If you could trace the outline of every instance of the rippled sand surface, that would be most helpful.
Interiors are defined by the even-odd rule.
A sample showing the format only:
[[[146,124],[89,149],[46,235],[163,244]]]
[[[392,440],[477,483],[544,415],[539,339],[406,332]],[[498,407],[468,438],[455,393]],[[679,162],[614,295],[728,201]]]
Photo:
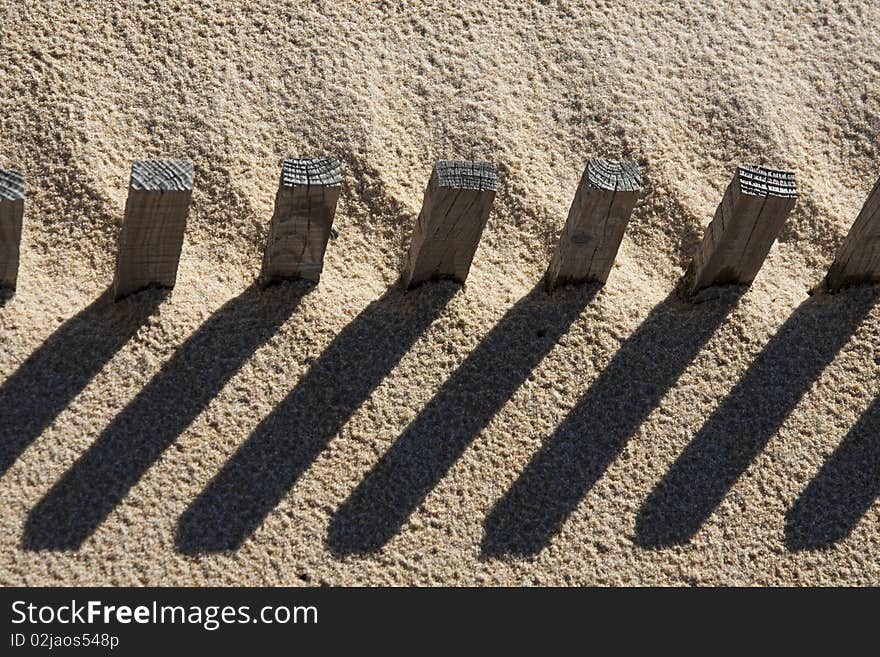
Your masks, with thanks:
[[[732,9],[644,2],[596,2],[578,9],[555,3],[348,3],[153,3],[137,10],[125,3],[0,2],[0,165],[26,171],[28,188],[18,292],[0,310],[0,584],[880,584],[880,366],[880,311],[872,288],[811,297],[878,175],[880,9],[872,2],[742,2]],[[752,287],[694,304],[681,303],[673,292],[737,164],[754,163],[796,170],[800,200]],[[113,305],[102,296],[110,283],[131,160],[164,156],[193,159],[196,183],[177,284],[171,296],[149,291]],[[394,284],[434,159],[488,159],[500,169],[499,192],[465,289],[441,282],[404,294]],[[540,282],[588,157],[637,159],[645,185],[607,286],[563,289],[547,297]],[[321,283],[255,288],[282,157],[289,154],[338,156],[346,176]]]

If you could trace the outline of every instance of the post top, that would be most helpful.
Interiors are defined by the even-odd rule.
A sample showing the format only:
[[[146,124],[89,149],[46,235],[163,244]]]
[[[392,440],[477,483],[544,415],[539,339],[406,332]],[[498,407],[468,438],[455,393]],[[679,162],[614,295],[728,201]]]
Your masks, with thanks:
[[[440,160],[435,163],[434,170],[438,185],[442,187],[458,189],[471,189],[481,191],[497,191],[497,171],[495,166],[489,162],[479,161],[466,161]]]
[[[0,200],[4,200],[15,201],[24,199],[25,193],[25,180],[23,174],[17,170],[7,169],[0,169]]]
[[[739,184],[739,189],[741,193],[757,196],[770,196],[792,198],[797,196],[796,190],[795,175],[793,171],[776,170],[760,166],[744,165],[737,168],[737,177]]]
[[[191,191],[193,187],[194,170],[192,161],[186,160],[176,160],[150,160],[136,161],[132,164],[130,185],[131,189],[147,191]]]
[[[610,191],[639,191],[641,187],[640,171],[637,162],[625,160],[612,160],[597,158],[589,160],[587,167],[588,180],[590,185],[597,188]]]
[[[301,158],[285,158],[282,165],[281,185],[286,187],[303,186],[337,186],[342,184],[342,178],[341,164],[338,160],[330,158],[319,158],[303,157]]]

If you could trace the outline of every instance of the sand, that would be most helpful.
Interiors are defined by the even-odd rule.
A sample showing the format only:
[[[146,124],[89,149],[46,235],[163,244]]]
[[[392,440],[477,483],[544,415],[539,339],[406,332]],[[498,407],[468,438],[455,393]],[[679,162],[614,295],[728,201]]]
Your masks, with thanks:
[[[0,584],[880,584],[880,368],[880,311],[874,288],[811,296],[878,175],[880,9],[872,2],[744,2],[731,9],[641,2],[591,2],[589,8],[487,1],[470,10],[458,3],[154,3],[136,10],[124,3],[2,2],[0,34],[0,164],[27,172],[28,194],[18,291],[0,310]],[[797,170],[799,202],[750,290],[725,290],[700,304],[683,304],[673,292],[728,182],[740,162]],[[106,299],[131,160],[164,156],[190,157],[196,165],[196,186],[176,287],[170,295],[150,291],[113,305]],[[488,158],[500,169],[499,192],[465,289],[441,282],[406,294],[393,287],[434,159]],[[637,159],[646,184],[607,284],[543,293],[540,282],[588,157]],[[282,157],[289,154],[340,157],[346,179],[320,285],[285,283],[263,291],[255,287]]]

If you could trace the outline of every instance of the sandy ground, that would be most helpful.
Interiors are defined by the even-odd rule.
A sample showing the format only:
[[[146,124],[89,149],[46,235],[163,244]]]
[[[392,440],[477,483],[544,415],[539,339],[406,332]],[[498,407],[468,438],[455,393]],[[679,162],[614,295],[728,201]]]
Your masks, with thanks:
[[[871,288],[811,297],[878,174],[880,10],[873,2],[741,2],[736,9],[701,8],[691,3],[595,2],[588,7],[488,1],[469,11],[453,3],[154,3],[137,10],[124,3],[0,2],[0,164],[26,170],[29,186],[18,293],[0,309],[0,584],[880,584],[880,368],[880,309]],[[799,203],[753,286],[691,306],[676,299],[674,289],[737,164],[749,162],[797,170]],[[131,160],[159,156],[189,156],[196,164],[196,188],[177,283],[170,297],[151,291],[114,305],[106,301]],[[433,160],[484,157],[500,167],[500,189],[466,287],[437,283],[406,294],[393,287]],[[608,284],[544,293],[539,284],[586,161],[591,156],[637,158],[646,184]],[[255,286],[281,159],[286,154],[339,156],[346,182],[320,285],[284,284],[262,291]]]

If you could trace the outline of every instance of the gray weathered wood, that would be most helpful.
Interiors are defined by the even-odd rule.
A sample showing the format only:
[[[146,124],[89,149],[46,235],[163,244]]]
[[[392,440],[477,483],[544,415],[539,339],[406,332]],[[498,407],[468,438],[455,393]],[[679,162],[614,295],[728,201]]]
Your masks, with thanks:
[[[493,203],[497,186],[497,173],[493,164],[482,162],[441,160],[436,163],[424,195],[423,205],[414,229],[407,258],[402,273],[403,286],[411,287],[432,279],[449,278],[463,283],[467,277],[474,255]]]
[[[868,197],[838,252],[837,257],[826,275],[825,282],[827,289],[834,291],[850,285],[880,282],[880,180],[878,180]]]
[[[0,288],[15,289],[18,275],[25,192],[25,178],[19,171],[0,169]]]
[[[150,286],[174,287],[192,193],[194,172],[192,162],[185,160],[135,161],[132,166],[130,185],[123,223],[119,236],[114,284],[114,298],[117,299]]]
[[[688,288],[691,293],[715,284],[751,284],[796,202],[796,189],[794,172],[774,170],[758,166],[740,166],[730,183],[712,221],[708,226],[687,274]]]
[[[300,278],[318,282],[323,266],[323,258],[331,231],[342,182],[341,164],[335,159],[288,158],[283,161],[280,185],[276,195],[274,212],[272,217],[262,265],[261,280],[264,284],[283,279]]]
[[[558,244],[545,277],[547,289],[553,289],[556,285],[591,281],[606,282],[640,191],[641,183],[639,168],[635,162],[592,159],[588,163],[584,171]]]

